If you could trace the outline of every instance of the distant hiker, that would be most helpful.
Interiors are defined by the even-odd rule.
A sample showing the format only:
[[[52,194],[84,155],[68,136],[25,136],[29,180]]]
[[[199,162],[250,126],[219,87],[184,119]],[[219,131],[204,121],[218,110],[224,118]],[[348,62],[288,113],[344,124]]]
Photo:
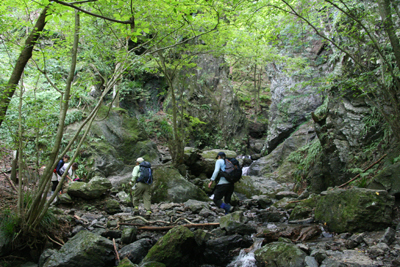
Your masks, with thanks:
[[[76,169],[77,170],[79,166],[78,163],[74,162],[76,163],[73,163],[71,167],[72,169],[72,173],[71,177],[73,180],[74,181],[83,182],[83,178],[82,180],[76,173]]]
[[[138,158],[136,161],[136,165],[133,170],[132,175],[132,179],[131,184],[135,184],[132,188],[133,200],[132,198],[133,205],[135,210],[138,210],[139,199],[143,197],[144,206],[147,215],[151,215],[151,185],[153,181],[153,177],[152,173],[151,164],[142,158]]]
[[[63,157],[58,163],[54,171],[52,178],[52,190],[51,194],[53,195],[58,185],[61,178],[62,174],[60,174],[60,170],[63,166],[64,164],[68,162],[70,158],[68,155],[64,155]],[[61,190],[60,191],[61,193]]]
[[[69,183],[73,181],[75,173],[76,167],[74,171],[74,164],[78,164],[76,163],[75,163],[70,167],[72,168],[69,168],[68,172],[65,177],[64,182],[62,186],[62,192],[65,193],[66,193],[68,186]],[[62,175],[60,176],[62,176],[69,166],[70,163],[65,163],[60,169],[59,173]]]
[[[223,177],[221,176],[218,183],[215,187],[214,196],[213,200],[216,206],[225,210],[225,214],[227,214],[233,210],[233,208],[230,204],[232,195],[234,191],[234,184],[229,182]],[[217,160],[215,164],[215,168],[208,187],[211,188],[212,184],[217,178],[220,171],[225,171],[226,166],[225,161],[226,156],[224,152],[219,152],[216,158]],[[224,197],[225,204],[222,200],[223,196]]]

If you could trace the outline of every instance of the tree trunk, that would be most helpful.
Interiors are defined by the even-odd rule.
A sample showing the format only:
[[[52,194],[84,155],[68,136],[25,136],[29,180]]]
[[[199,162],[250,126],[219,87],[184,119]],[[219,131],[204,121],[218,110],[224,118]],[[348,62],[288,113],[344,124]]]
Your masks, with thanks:
[[[0,92],[0,127],[4,119],[9,105],[9,104],[18,84],[20,80],[25,67],[27,63],[32,56],[32,52],[35,45],[41,34],[41,32],[44,28],[46,24],[46,19],[48,7],[45,7],[38,18],[34,27],[31,33],[28,37],[25,42],[25,46],[21,52],[12,72],[11,76],[8,82]]]

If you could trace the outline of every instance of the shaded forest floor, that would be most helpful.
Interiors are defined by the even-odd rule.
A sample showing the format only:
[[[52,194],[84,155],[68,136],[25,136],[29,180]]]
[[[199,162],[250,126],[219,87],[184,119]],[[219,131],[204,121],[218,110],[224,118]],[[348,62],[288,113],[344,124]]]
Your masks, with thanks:
[[[12,151],[0,146],[0,213],[6,209],[14,210],[17,205],[17,196],[6,176],[10,177],[11,175],[12,153]],[[0,145],[1,146],[1,142]]]

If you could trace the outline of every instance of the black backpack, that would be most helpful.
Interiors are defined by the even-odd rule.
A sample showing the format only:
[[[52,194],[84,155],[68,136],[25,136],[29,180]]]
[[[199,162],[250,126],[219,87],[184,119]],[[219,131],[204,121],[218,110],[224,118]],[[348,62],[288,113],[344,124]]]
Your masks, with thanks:
[[[220,177],[225,177],[226,180],[231,183],[235,183],[239,181],[242,175],[242,170],[238,161],[236,158],[228,158],[224,160],[226,161],[225,162],[226,168],[225,166],[225,171],[220,171],[219,174]]]
[[[149,162],[145,161],[142,162],[141,162],[139,166],[140,166],[139,172],[140,174],[138,178],[137,177],[137,182],[141,182],[144,183],[149,184],[149,185],[153,183],[153,178],[151,166],[151,165]]]

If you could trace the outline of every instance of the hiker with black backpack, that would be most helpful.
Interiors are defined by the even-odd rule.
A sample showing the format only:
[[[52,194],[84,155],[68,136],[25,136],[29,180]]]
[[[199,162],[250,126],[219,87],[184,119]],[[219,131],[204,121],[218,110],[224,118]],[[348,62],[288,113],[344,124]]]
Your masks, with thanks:
[[[139,199],[143,197],[144,207],[146,211],[146,215],[151,215],[151,185],[153,181],[153,177],[152,173],[151,164],[142,158],[138,158],[136,161],[136,165],[133,170],[132,175],[132,180],[131,184],[133,184],[132,191],[133,198],[132,199],[134,210],[138,210],[139,203]]]
[[[230,204],[232,195],[234,191],[234,183],[229,182],[223,175],[219,175],[221,171],[224,172],[226,167],[225,159],[226,161],[226,156],[224,152],[219,152],[216,158],[217,160],[215,164],[215,168],[210,182],[207,186],[210,188],[215,180],[220,177],[219,181],[215,187],[214,196],[213,200],[216,206],[225,210],[225,214],[227,214],[233,210],[233,208]],[[223,197],[225,202],[221,201]]]
[[[52,188],[51,195],[53,195],[61,179],[62,173],[60,173],[61,168],[65,165],[64,164],[68,162],[70,158],[68,155],[64,155],[63,157],[58,163],[56,167],[53,172],[54,172],[52,178]],[[61,194],[61,189],[60,192]]]

